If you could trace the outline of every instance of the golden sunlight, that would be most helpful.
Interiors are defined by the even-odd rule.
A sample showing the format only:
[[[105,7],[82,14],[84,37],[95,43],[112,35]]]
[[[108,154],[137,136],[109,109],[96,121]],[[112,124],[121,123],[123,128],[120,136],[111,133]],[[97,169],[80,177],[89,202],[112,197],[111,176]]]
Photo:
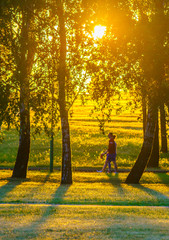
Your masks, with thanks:
[[[93,36],[95,40],[103,37],[105,33],[106,29],[106,26],[96,25],[94,28]]]

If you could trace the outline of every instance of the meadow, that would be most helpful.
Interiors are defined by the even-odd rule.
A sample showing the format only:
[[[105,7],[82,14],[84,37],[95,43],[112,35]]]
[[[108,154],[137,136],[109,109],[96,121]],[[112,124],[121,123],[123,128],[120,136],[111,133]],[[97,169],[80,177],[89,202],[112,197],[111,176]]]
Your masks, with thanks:
[[[120,115],[113,114],[111,120],[105,127],[105,136],[100,132],[98,122],[89,115],[92,107],[91,102],[83,106],[78,101],[73,108],[74,113],[70,121],[72,156],[73,185],[60,185],[61,175],[60,169],[61,165],[61,130],[55,130],[54,145],[54,173],[49,172],[49,153],[50,140],[45,134],[37,135],[35,139],[31,137],[31,148],[28,174],[26,179],[19,179],[11,178],[13,168],[15,161],[18,145],[18,132],[13,128],[8,131],[2,126],[2,130],[5,136],[4,140],[0,145],[0,239],[4,240],[27,239],[37,240],[72,239],[89,239],[98,240],[103,239],[107,240],[111,239],[118,240],[122,239],[129,240],[140,240],[144,239],[149,240],[165,240],[169,239],[169,231],[168,227],[169,223],[169,154],[160,154],[160,164],[159,169],[148,169],[157,171],[151,172],[145,171],[139,184],[125,184],[125,180],[127,175],[138,155],[143,141],[142,122],[138,121],[139,111],[132,114],[128,111],[124,112]],[[117,160],[118,166],[121,171],[117,174],[113,173],[97,173],[95,169],[101,169],[103,161],[99,156],[102,151],[106,150],[108,141],[107,136],[108,132],[112,132],[117,136],[116,140],[118,148],[117,153]],[[157,172],[160,170],[168,170],[165,172]]]
[[[88,169],[96,171],[95,170],[102,167],[103,161],[100,157],[101,152],[107,149],[108,140],[107,135],[109,132],[113,132],[117,136],[116,140],[117,144],[117,161],[119,169],[130,169],[136,160],[142,145],[143,137],[142,122],[137,119],[141,111],[137,110],[134,114],[127,110],[118,115],[114,111],[111,118],[111,121],[105,125],[105,136],[101,133],[96,119],[90,116],[90,113],[93,106],[90,101],[83,106],[78,99],[73,108],[73,116],[70,120],[71,143],[72,153],[72,170]],[[35,139],[31,136],[31,147],[29,164],[29,168],[36,168],[40,169],[49,168],[50,148],[50,139],[44,132],[40,135],[37,135]],[[0,167],[13,168],[17,152],[19,139],[18,138],[18,132],[13,128],[7,131],[5,127],[2,127],[3,134],[5,135],[5,139],[0,145]],[[56,128],[54,132],[55,133],[54,140],[54,169],[60,169],[61,165],[61,131]],[[160,169],[169,169],[169,153],[166,154],[160,153]]]
[[[112,132],[117,136],[116,140],[117,144],[117,157],[118,167],[121,169],[130,169],[136,160],[142,145],[143,137],[142,122],[137,119],[140,113],[138,110],[134,113],[127,111],[122,112],[121,115],[112,115],[110,122],[105,124],[105,136],[101,133],[96,119],[90,116],[90,113],[93,106],[91,102],[89,102],[85,105],[81,105],[80,101],[77,101],[73,108],[73,116],[70,120],[71,143],[72,153],[72,169],[75,170],[86,169],[95,170],[102,167],[103,161],[100,157],[101,152],[107,149],[108,140],[107,136],[108,132]],[[50,139],[44,132],[40,135],[37,135],[35,139],[31,136],[31,147],[29,164],[29,168],[49,168],[50,148]],[[2,127],[3,133],[5,137],[4,141],[0,145],[0,167],[12,168],[14,165],[17,152],[19,139],[18,138],[18,132],[13,128],[7,131],[5,127]],[[61,165],[61,131],[56,128],[54,132],[55,133],[54,140],[54,168],[60,169]],[[160,153],[160,169],[169,169],[169,154],[164,154]]]

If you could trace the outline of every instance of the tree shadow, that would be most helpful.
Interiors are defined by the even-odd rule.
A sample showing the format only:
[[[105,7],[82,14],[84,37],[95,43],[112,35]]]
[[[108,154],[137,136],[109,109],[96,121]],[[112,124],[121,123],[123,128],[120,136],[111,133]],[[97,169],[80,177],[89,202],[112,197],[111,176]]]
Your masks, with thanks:
[[[40,173],[38,175],[34,175],[30,178],[27,178],[28,181],[38,182],[42,182],[40,183],[45,184],[46,182],[50,182],[54,183],[52,182],[59,183],[59,181],[56,177],[55,179],[51,178],[51,174],[49,171],[45,176]]]
[[[169,183],[169,174],[163,173],[156,173],[158,177],[159,177],[162,182],[162,184],[167,185],[168,187]]]
[[[53,195],[52,193],[52,198],[51,203],[55,203],[55,200],[57,204],[64,204],[64,203],[63,199],[66,193],[70,187],[72,185],[68,184],[60,184],[58,188],[57,189]],[[57,202],[56,200],[57,198]]]
[[[157,206],[165,205],[167,205],[162,202],[166,201],[169,202],[169,197],[159,191],[157,191],[153,189],[151,189],[140,184],[131,184],[133,188],[135,188],[141,190],[145,192],[149,195],[155,197],[155,202]],[[153,203],[149,200],[149,202],[147,199],[147,205],[154,205],[154,200]]]
[[[1,187],[0,188],[0,202],[3,203],[3,199],[4,199],[6,195],[19,185],[23,182],[27,181],[24,179],[23,179],[7,178],[8,182],[4,185]]]
[[[123,194],[124,194],[124,190],[122,186],[121,187],[122,182],[119,177],[119,174],[118,173],[114,173],[110,172],[112,173],[104,173],[109,177],[109,181],[113,186],[114,187],[117,189],[118,193]]]
[[[45,205],[42,204],[42,206],[38,205],[37,207],[39,208],[38,211],[39,217],[35,218],[35,220],[31,221],[30,224],[17,228],[14,229],[17,238],[19,238],[23,236],[25,230],[27,234],[28,233],[30,232],[30,235],[31,239],[40,237],[41,233],[40,228],[43,224],[45,224],[52,215],[56,214],[60,211],[59,206],[60,204],[64,204],[63,198],[70,187],[72,185],[66,184],[60,184],[57,188],[55,192],[51,195],[52,197],[52,199],[48,202],[50,203],[45,203]],[[50,227],[46,230],[48,231],[52,231],[52,228],[51,230]],[[47,180],[48,180],[50,175],[45,178]],[[3,239],[6,240],[6,238]]]

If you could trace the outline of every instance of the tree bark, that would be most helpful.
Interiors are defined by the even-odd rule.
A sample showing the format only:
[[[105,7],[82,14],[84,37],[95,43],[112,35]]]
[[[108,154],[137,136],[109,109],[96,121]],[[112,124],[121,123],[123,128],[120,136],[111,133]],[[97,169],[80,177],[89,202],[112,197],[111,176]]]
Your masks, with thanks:
[[[131,184],[138,184],[143,173],[147,165],[152,148],[154,136],[156,121],[157,121],[156,112],[157,111],[155,106],[151,103],[150,105],[149,103],[148,110],[147,122],[144,140],[141,151],[134,165],[127,178],[125,182]]]
[[[164,103],[161,103],[160,106],[160,115],[161,131],[161,150],[163,153],[167,153],[168,152],[167,141],[166,125],[166,115],[164,107]]]
[[[145,135],[146,124],[147,118],[147,108],[146,103],[145,96],[142,96],[142,105],[143,119],[143,139]]]
[[[148,163],[148,165],[146,166],[151,167],[155,167],[155,168],[159,167],[159,129],[158,118],[157,120],[155,130],[153,144],[152,150],[150,156]]]
[[[20,42],[21,47],[20,48],[20,60],[18,66],[18,74],[20,86],[20,123],[19,142],[19,146],[15,164],[13,171],[12,177],[21,178],[26,178],[27,173],[27,169],[29,157],[30,149],[30,114],[29,101],[30,97],[29,80],[33,64],[33,61],[35,53],[36,47],[29,38],[29,33],[30,19],[30,15],[25,5],[25,9],[22,9],[22,16],[23,16],[21,33]]]
[[[66,36],[65,25],[64,14],[63,5],[61,0],[57,0],[57,8],[59,21],[60,35],[60,55],[58,72],[59,92],[59,97],[60,115],[61,119],[62,135],[62,169],[61,184],[72,184],[72,178],[71,159],[70,136],[69,126],[68,115],[68,111],[66,107],[65,92],[65,87],[66,61]]]
[[[28,96],[24,96],[26,95],[24,94],[27,89],[26,90],[24,86],[21,90],[20,95],[21,95],[20,100],[20,125],[19,142],[19,146],[15,164],[12,177],[21,178],[26,178],[28,162],[29,158],[30,148],[30,113],[28,100]]]

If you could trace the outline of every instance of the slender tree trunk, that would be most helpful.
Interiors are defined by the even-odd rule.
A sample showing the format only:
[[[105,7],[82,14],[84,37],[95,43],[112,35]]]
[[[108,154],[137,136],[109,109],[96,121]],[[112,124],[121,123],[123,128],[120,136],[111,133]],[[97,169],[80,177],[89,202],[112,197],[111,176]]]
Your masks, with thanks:
[[[156,108],[153,104],[149,104],[148,109],[147,123],[146,128],[144,140],[141,151],[134,165],[125,182],[127,183],[134,184],[138,184],[143,173],[147,165],[152,148],[154,136],[156,121],[157,121],[156,112]]]
[[[33,64],[34,54],[35,56],[36,47],[34,43],[28,38],[28,34],[30,23],[30,16],[25,8],[22,12],[23,16],[23,19],[21,33],[21,41],[20,39],[21,46],[20,53],[21,51],[20,62],[18,68],[18,73],[20,85],[20,123],[19,142],[19,146],[15,164],[13,171],[12,177],[22,178],[26,178],[28,162],[29,158],[30,148],[30,114],[29,101],[30,97],[29,80]]]
[[[152,149],[148,163],[148,165],[146,166],[151,167],[155,167],[155,168],[159,167],[159,129],[158,118],[157,120],[155,129],[154,138],[153,145]]]
[[[161,104],[160,105],[160,115],[161,131],[161,150],[163,153],[167,153],[168,152],[167,141],[166,125],[166,115],[164,107],[164,103],[163,103]]]
[[[28,98],[27,92],[25,95],[25,91],[28,90],[24,88],[26,87],[22,87],[20,93],[21,97],[20,95],[20,127],[19,142],[19,146],[16,160],[14,168],[12,177],[22,178],[26,178],[28,161],[29,160],[30,144],[30,114]]]
[[[142,105],[143,119],[143,138],[145,135],[146,124],[147,118],[147,112],[146,101],[145,96],[142,96]]]
[[[158,96],[160,104],[159,103],[160,108],[160,112],[161,132],[161,151],[163,152],[167,152],[167,146],[166,127],[165,111],[164,106],[164,83],[166,78],[165,73],[165,64],[166,64],[164,56],[165,56],[165,52],[166,50],[164,46],[165,40],[166,39],[167,27],[164,31],[163,25],[164,27],[165,16],[165,12],[164,7],[165,5],[163,0],[159,0],[161,1],[155,1],[155,3],[157,11],[157,18],[156,22],[161,22],[161,23],[160,27],[158,27],[156,39],[157,46],[156,47],[156,65],[154,71],[155,76],[157,77],[158,83]]]
[[[64,117],[61,113],[61,117],[62,133],[62,172],[61,183],[64,184],[72,184],[72,178],[71,161],[71,156],[70,141],[69,124],[68,119],[68,115],[67,113]]]
[[[68,115],[68,111],[66,107],[65,92],[65,84],[66,64],[66,38],[65,25],[64,14],[63,5],[61,0],[58,0],[57,3],[58,16],[59,20],[60,36],[60,55],[58,72],[59,92],[59,98],[60,114],[61,118],[62,134],[62,169],[61,184],[71,184],[72,182],[71,158],[70,137],[69,126]]]

